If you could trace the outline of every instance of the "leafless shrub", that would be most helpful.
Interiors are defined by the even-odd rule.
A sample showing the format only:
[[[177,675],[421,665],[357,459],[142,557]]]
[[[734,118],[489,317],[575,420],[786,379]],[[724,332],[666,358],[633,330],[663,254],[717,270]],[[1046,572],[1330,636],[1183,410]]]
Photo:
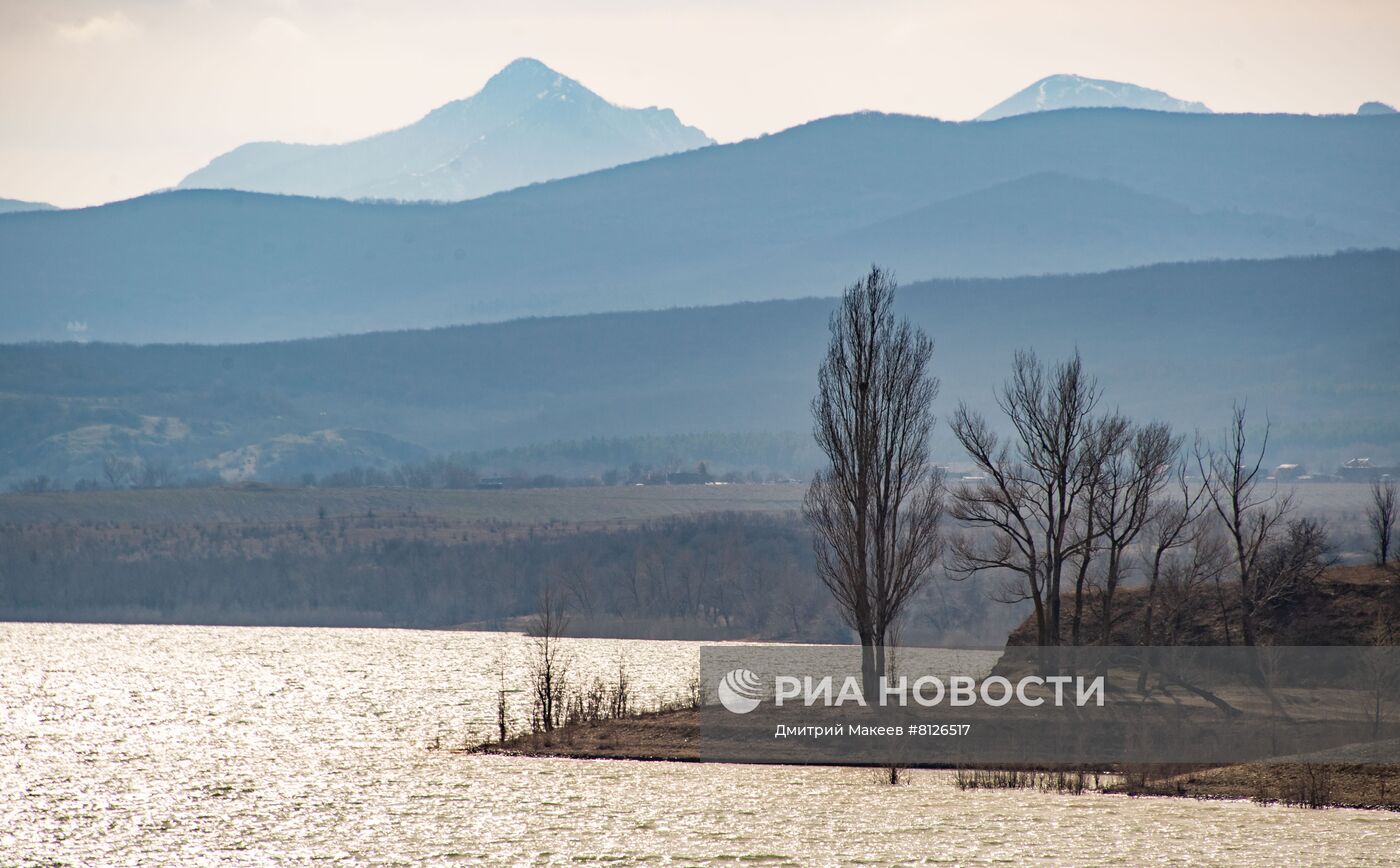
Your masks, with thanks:
[[[624,656],[619,653],[616,675],[616,680],[608,699],[608,715],[613,719],[620,719],[630,716],[632,707],[632,699],[629,674]]]
[[[1240,626],[1243,643],[1251,646],[1257,643],[1256,611],[1273,595],[1268,582],[1261,583],[1259,569],[1261,558],[1282,529],[1294,506],[1291,494],[1280,495],[1274,487],[1263,488],[1263,462],[1269,440],[1269,426],[1267,420],[1257,453],[1251,448],[1246,422],[1245,405],[1236,405],[1224,442],[1218,447],[1207,447],[1198,436],[1195,457],[1211,507],[1223,525],[1232,545],[1236,578]]]
[[[981,768],[971,769],[959,767],[955,773],[955,784],[960,790],[981,789],[1034,789],[1042,791],[1077,795],[1089,790],[1097,791],[1103,789],[1100,772],[1082,769],[1031,770],[996,768]]]
[[[568,622],[562,598],[554,590],[553,586],[547,583],[542,591],[539,609],[532,623],[530,633],[533,640],[533,652],[530,664],[532,699],[532,728],[536,731],[550,732],[564,720],[567,708],[567,662],[561,646],[561,638]]]
[[[1286,804],[1318,809],[1331,805],[1335,774],[1333,767],[1327,764],[1303,763],[1293,793],[1285,796],[1282,801]]]
[[[503,743],[508,739],[511,720],[508,699],[509,692],[506,686],[504,662],[498,658],[497,665],[496,717],[498,741]]]
[[[591,684],[583,690],[570,693],[565,716],[565,725],[592,724],[604,719],[610,703],[610,691],[600,678],[595,677]]]

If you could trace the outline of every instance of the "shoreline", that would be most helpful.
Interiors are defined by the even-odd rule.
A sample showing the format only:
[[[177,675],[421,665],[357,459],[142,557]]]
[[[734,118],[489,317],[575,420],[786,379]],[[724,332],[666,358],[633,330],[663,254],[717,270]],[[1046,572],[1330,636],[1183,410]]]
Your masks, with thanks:
[[[1307,807],[1400,812],[1400,765],[1278,763],[1237,764],[1184,771],[1149,779],[1141,770],[1100,770],[1115,781],[1100,787],[1084,787],[1082,791],[1131,797],[1186,798],[1201,800],[1250,800],[1262,805],[1276,804]],[[646,712],[625,718],[563,725],[550,732],[516,734],[501,742],[488,742],[453,752],[518,757],[696,763],[704,762],[699,753],[699,710],[687,709]],[[1023,783],[992,788],[1055,789],[1043,785],[1035,772],[1027,772]],[[910,769],[959,771],[952,765],[909,764]],[[782,766],[801,764],[771,762],[760,764]],[[867,764],[852,764],[852,767],[874,767]]]

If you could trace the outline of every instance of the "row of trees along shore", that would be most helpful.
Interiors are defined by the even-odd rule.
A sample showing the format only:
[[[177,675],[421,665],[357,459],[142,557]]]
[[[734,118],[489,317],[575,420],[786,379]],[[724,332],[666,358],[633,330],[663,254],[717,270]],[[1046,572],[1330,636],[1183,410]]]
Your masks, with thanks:
[[[1015,354],[1010,375],[996,395],[1002,427],[960,402],[948,424],[977,473],[953,485],[931,461],[927,451],[939,381],[931,372],[933,340],[893,312],[896,284],[889,273],[875,266],[864,279],[848,288],[830,321],[830,340],[812,406],[815,439],[830,463],[814,478],[803,508],[814,534],[817,572],[863,647],[863,678],[868,688],[886,673],[886,655],[907,605],[943,564],[943,574],[954,580],[985,573],[1009,577],[996,592],[1002,602],[1031,602],[1038,645],[1110,643],[1115,623],[1115,596],[1130,578],[1146,580],[1140,642],[1160,640],[1154,605],[1163,594],[1194,596],[1217,590],[1227,642],[1260,643],[1260,618],[1272,608],[1305,591],[1329,563],[1329,545],[1321,522],[1296,515],[1294,499],[1267,479],[1263,464],[1270,425],[1251,431],[1244,403],[1236,405],[1224,438],[1214,443],[1197,433],[1191,445],[1165,421],[1136,422],[1106,405],[1102,388],[1077,355],[1049,364],[1028,349]],[[1394,482],[1376,482],[1367,518],[1377,541],[1377,563],[1386,564],[1397,507]],[[1087,623],[1091,593],[1098,624]],[[945,513],[956,529],[944,530]]]

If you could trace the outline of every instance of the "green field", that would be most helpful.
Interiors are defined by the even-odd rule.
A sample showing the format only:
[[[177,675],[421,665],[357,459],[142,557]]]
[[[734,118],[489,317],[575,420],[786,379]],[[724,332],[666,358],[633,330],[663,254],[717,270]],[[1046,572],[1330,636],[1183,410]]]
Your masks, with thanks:
[[[732,485],[678,485],[499,490],[430,490],[387,488],[349,489],[288,488],[212,488],[129,490],[0,495],[0,523],[85,522],[191,523],[292,521],[327,516],[397,515],[408,513],[466,522],[492,521],[522,524],[573,523],[642,520],[724,511],[783,512],[799,509],[805,484],[736,484]]]

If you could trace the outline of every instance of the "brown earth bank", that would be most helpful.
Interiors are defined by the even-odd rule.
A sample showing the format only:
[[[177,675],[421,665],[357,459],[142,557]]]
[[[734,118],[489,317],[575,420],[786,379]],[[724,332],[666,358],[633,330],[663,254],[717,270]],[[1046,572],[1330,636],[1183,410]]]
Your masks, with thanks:
[[[477,747],[472,751],[523,756],[543,756],[573,758],[690,761],[699,761],[699,710],[689,708],[645,713],[629,717],[566,725],[549,732],[538,732],[516,735],[502,742],[491,742]]]
[[[1330,807],[1400,811],[1400,764],[1374,764],[1291,762],[1265,762],[1183,770],[1179,767],[1147,766],[1101,769],[1090,780],[1101,780],[1099,791],[1112,794],[1209,799],[1240,799],[1317,808]],[[501,742],[490,742],[465,751],[531,757],[699,762],[699,712],[693,708],[645,713],[627,718],[566,725],[549,732],[519,734]],[[1044,769],[1022,774],[992,775],[996,782],[979,786],[1044,788],[1049,777]],[[1052,774],[1063,771],[1075,776],[1080,769],[1049,770]]]
[[[1133,795],[1241,799],[1317,807],[1343,807],[1400,810],[1400,764],[1356,763],[1354,753],[1310,761],[1276,761],[1216,766],[1143,766],[1096,769],[1106,773],[1100,791]],[[699,712],[694,709],[656,711],[621,719],[572,724],[547,732],[528,733],[476,748],[483,751],[525,756],[685,761],[700,761]],[[1400,576],[1393,567],[1334,566],[1286,611],[1275,613],[1272,636],[1290,638],[1295,645],[1368,645],[1378,615],[1394,615],[1400,608]],[[1227,644],[1220,608],[1205,607],[1176,614],[1175,636],[1187,644]],[[1144,590],[1130,589],[1117,595],[1112,644],[1135,645],[1142,641],[1141,618],[1146,598]],[[1047,780],[1064,780],[1064,771],[1077,779],[1082,790],[1085,778],[1074,768],[1029,771],[997,769],[974,775],[976,786],[1045,787]],[[1032,616],[1008,637],[1008,647],[1034,644],[1036,627]],[[1097,641],[1098,633],[1085,633],[1088,641]],[[1232,613],[1227,605],[1223,612],[1227,619]]]
[[[1105,792],[1144,796],[1169,796],[1211,799],[1248,799],[1262,803],[1277,803],[1318,808],[1339,807],[1400,811],[1400,765],[1293,762],[1270,762],[1232,765],[1164,775],[1128,772],[1117,782],[1104,788]]]
[[[1374,645],[1377,624],[1400,625],[1400,565],[1394,562],[1385,567],[1370,565],[1338,565],[1327,568],[1315,582],[1303,587],[1297,595],[1255,615],[1261,632],[1274,645]],[[1223,576],[1218,585],[1209,582],[1190,598],[1176,599],[1160,593],[1154,603],[1153,645],[1240,645],[1238,591],[1231,577]],[[1113,596],[1108,643],[1103,642],[1103,603],[1101,593],[1091,588],[1084,594],[1080,644],[1143,645],[1147,588],[1122,588]],[[1038,645],[1035,615],[1031,614],[1008,635],[1008,646]],[[1071,644],[1072,616],[1075,604],[1073,592],[1061,594],[1062,644]]]

